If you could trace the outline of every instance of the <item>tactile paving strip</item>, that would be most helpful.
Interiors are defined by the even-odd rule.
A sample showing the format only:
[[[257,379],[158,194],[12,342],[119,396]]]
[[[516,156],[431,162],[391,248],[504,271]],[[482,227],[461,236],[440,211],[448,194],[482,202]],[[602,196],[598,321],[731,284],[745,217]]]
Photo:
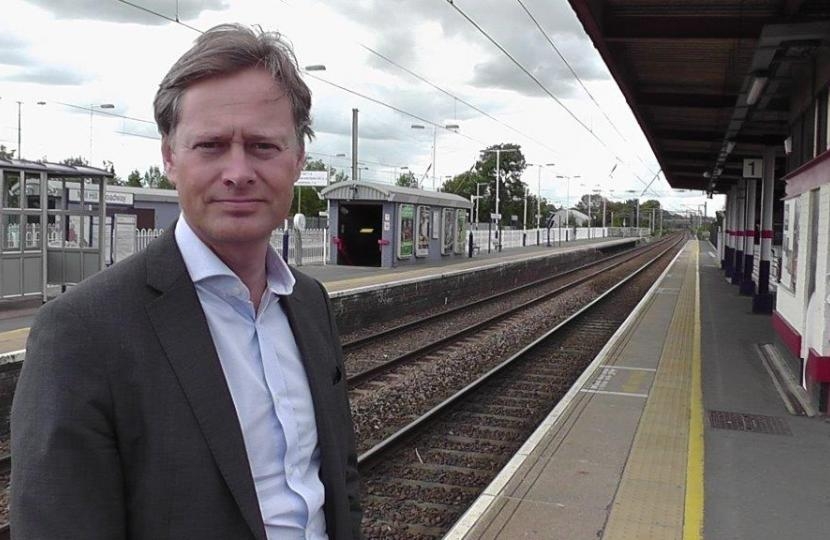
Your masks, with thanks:
[[[792,434],[786,422],[782,418],[753,414],[748,414],[725,411],[710,410],[708,413],[710,426],[714,429],[723,429],[748,432],[776,435],[784,435],[791,436]]]

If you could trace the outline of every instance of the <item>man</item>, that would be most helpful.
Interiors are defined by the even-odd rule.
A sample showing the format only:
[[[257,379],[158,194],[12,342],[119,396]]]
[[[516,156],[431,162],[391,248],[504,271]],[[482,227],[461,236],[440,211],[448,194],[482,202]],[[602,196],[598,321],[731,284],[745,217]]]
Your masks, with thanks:
[[[12,410],[12,450],[11,531],[16,538],[266,539],[357,539],[361,517],[353,428],[347,401],[342,354],[327,295],[319,283],[288,268],[268,245],[271,232],[288,215],[294,186],[305,159],[304,137],[313,135],[309,124],[310,92],[299,77],[292,50],[275,35],[226,24],[204,33],[163,79],[154,102],[166,171],[179,193],[182,214],[175,226],[137,255],[93,277],[42,308],[32,328]]]

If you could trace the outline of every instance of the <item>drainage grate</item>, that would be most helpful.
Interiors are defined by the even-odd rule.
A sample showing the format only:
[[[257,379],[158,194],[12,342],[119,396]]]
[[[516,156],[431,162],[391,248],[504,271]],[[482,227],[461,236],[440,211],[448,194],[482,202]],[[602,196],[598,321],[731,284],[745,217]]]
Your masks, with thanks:
[[[777,435],[792,435],[792,433],[784,420],[777,417],[721,411],[709,410],[709,419],[711,427],[715,429],[725,429],[739,431]]]

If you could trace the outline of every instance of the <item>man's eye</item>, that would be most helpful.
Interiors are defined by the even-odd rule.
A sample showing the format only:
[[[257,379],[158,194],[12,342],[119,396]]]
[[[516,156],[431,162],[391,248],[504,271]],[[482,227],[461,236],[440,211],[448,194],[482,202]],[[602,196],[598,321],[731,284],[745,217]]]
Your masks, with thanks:
[[[279,147],[276,144],[263,142],[259,142],[252,145],[255,150],[260,151],[278,151]]]
[[[217,141],[202,141],[204,142],[199,142],[194,145],[194,148],[206,150],[216,150],[222,147],[222,143]]]

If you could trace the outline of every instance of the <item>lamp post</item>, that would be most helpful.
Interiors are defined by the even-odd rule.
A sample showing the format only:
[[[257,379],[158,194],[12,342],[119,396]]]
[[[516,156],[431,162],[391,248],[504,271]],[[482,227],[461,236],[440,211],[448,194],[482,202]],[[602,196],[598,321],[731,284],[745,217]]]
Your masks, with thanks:
[[[339,158],[346,157],[346,153],[337,153],[330,157],[328,165],[327,174],[327,184],[331,184],[331,178],[332,162],[334,158]]]
[[[89,161],[91,166],[93,162],[92,152],[93,148],[93,119],[94,113],[97,108],[104,109],[112,109],[116,106],[110,103],[105,103],[101,104],[92,104],[89,106],[90,120],[89,147]]]
[[[551,167],[555,165],[554,163],[548,163],[544,164],[528,164],[529,166],[533,166],[537,167],[537,210],[536,217],[537,239],[537,245],[539,240],[538,237],[539,233],[541,216],[541,172],[543,167]]]
[[[476,182],[476,199],[477,203],[475,215],[476,224],[478,224],[480,220],[480,200],[484,197],[479,194],[479,187],[482,185],[488,186],[488,182]]]
[[[566,228],[570,227],[569,226],[569,217],[570,197],[569,193],[570,179],[575,178],[581,178],[580,175],[571,176],[567,175],[557,175],[556,178],[563,178],[567,179],[566,205],[566,215],[565,213]]]
[[[495,211],[497,223],[496,232],[498,240],[499,251],[501,251],[501,246],[500,223],[501,219],[500,212],[500,179],[501,175],[500,166],[500,157],[501,153],[517,152],[517,148],[512,148],[504,149],[498,148],[496,149],[492,149],[484,150],[484,152],[496,152],[496,166],[495,170],[496,180]]]
[[[606,217],[606,203],[605,198],[601,194],[603,189],[596,187],[593,191],[596,195],[601,197],[602,201],[602,220],[603,236],[605,235]]]
[[[22,104],[25,103],[17,99],[17,146],[16,155],[17,159],[23,159],[22,154]],[[40,105],[45,105],[45,101],[38,101],[37,104]]]
[[[634,225],[637,230],[637,234],[639,237],[639,195],[635,199],[635,218]],[[635,194],[638,192],[635,190],[626,190],[627,193],[631,193]]]
[[[437,150],[436,152],[437,140],[437,130],[439,126],[437,124],[433,124],[433,134],[432,157],[432,191],[436,190],[436,158]],[[455,124],[446,124],[441,127],[447,130],[454,130],[459,129],[459,125]],[[422,124],[411,124],[411,129],[426,129],[426,127]]]

